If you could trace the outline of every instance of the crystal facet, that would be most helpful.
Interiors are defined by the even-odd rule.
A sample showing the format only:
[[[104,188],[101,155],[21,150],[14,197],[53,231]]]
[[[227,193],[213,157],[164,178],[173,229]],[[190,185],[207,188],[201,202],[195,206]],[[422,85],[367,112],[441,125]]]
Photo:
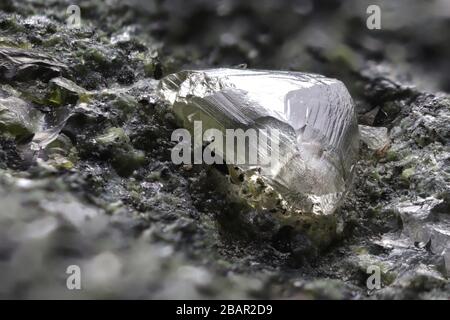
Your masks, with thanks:
[[[194,121],[201,121],[204,130],[213,128],[225,133],[226,129],[260,129],[276,130],[280,131],[278,157],[267,166],[259,166],[252,164],[228,164],[232,176],[237,174],[242,185],[243,196],[254,206],[273,209],[274,203],[283,204],[288,211],[293,212],[327,215],[333,213],[351,183],[354,165],[357,157],[359,142],[358,128],[352,99],[343,83],[337,80],[318,75],[295,72],[239,69],[211,69],[182,71],[165,77],[159,84],[159,93],[162,98],[171,104],[173,111],[183,127],[192,131]],[[247,144],[248,152],[255,152],[262,158],[267,157],[266,152],[257,147]],[[268,136],[270,147],[276,142]],[[227,159],[225,152],[219,155]],[[276,201],[271,204],[270,198]]]

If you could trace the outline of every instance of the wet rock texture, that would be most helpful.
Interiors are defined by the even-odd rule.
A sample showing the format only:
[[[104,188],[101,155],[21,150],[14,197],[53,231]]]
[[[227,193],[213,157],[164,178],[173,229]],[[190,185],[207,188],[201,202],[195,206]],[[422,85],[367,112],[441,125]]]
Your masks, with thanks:
[[[450,146],[450,108],[448,68],[450,51],[448,3],[435,0],[423,5],[421,1],[379,1],[384,16],[382,31],[365,29],[366,1],[254,1],[190,1],[188,5],[181,1],[81,1],[82,29],[67,29],[65,13],[70,1],[4,1],[0,2],[0,298],[321,298],[350,299],[449,298],[450,250]],[[244,67],[243,63],[252,68],[279,69],[318,73],[344,81],[355,101],[359,124],[363,132],[354,185],[339,211],[336,230],[327,230],[328,223],[304,226],[304,232],[280,225],[269,212],[250,208],[230,191],[225,169],[217,166],[174,166],[170,160],[171,134],[177,126],[174,115],[155,92],[161,76],[191,67]],[[82,290],[66,289],[67,267],[74,264],[81,267]],[[366,283],[368,266],[378,266],[381,271],[381,290],[368,290]],[[326,236],[337,233],[325,247],[313,244]]]

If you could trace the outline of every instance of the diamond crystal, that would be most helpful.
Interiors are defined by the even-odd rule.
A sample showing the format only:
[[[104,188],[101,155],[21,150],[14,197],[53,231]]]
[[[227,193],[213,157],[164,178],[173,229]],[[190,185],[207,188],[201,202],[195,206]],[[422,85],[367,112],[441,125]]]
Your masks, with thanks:
[[[241,194],[252,206],[273,209],[277,206],[282,206],[289,215],[296,213],[309,213],[319,215],[329,215],[335,211],[351,183],[353,170],[357,157],[359,142],[358,127],[352,99],[343,83],[337,80],[318,75],[296,72],[237,69],[209,69],[184,71],[166,76],[159,84],[159,92],[162,98],[169,103],[181,126],[193,132],[195,122],[202,122],[203,130],[216,129],[225,134],[227,129],[249,129],[273,131],[277,130],[280,134],[276,141],[270,134],[265,135],[269,152],[278,143],[276,158],[260,145],[247,142],[246,151],[252,155],[255,151],[262,163],[267,163],[267,157],[271,156],[269,165],[259,165],[242,161],[237,164],[231,162],[225,151],[219,153],[229,168],[230,173],[241,186]]]

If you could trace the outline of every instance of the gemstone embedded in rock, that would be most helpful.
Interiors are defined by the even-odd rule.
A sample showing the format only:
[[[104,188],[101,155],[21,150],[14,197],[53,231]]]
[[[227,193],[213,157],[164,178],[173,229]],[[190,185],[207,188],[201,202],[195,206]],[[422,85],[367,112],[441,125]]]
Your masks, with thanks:
[[[357,157],[359,142],[358,128],[352,99],[343,83],[337,80],[318,75],[296,72],[233,69],[185,70],[161,79],[159,93],[163,99],[170,103],[173,111],[183,127],[193,131],[195,122],[201,121],[203,131],[210,129],[217,129],[225,135],[227,129],[255,129],[259,132],[280,132],[279,136],[266,134],[257,141],[268,140],[265,146],[270,148],[262,148],[262,144],[246,143],[246,150],[248,154],[256,153],[261,162],[267,164],[270,157],[269,165],[260,165],[245,162],[231,163],[225,151],[218,153],[228,165],[232,176],[238,173],[243,187],[243,196],[254,206],[272,209],[277,204],[283,203],[290,212],[310,213],[328,215],[334,212],[351,183],[354,164]],[[277,157],[273,157],[269,150],[277,150]],[[242,156],[238,154],[236,159]]]

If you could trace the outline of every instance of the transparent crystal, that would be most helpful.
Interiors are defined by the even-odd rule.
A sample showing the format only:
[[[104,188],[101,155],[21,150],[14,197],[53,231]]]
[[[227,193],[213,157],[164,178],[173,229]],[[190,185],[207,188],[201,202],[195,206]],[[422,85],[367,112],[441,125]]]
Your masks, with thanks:
[[[279,157],[268,165],[241,164],[237,165],[228,163],[231,175],[241,186],[242,196],[248,200],[251,205],[271,209],[281,206],[289,213],[310,213],[322,215],[328,215],[334,212],[351,183],[354,165],[357,157],[359,142],[358,128],[352,99],[343,83],[337,80],[318,75],[295,72],[236,69],[211,69],[182,71],[168,76],[161,80],[159,87],[159,95],[172,105],[173,111],[183,127],[192,131],[194,121],[202,121],[203,130],[214,128],[224,133],[226,129],[266,129],[270,131],[276,129],[281,133],[279,140]],[[247,145],[248,151],[257,153],[260,159],[268,158],[268,153],[259,146]],[[268,145],[272,146],[271,136],[268,136]],[[222,158],[227,160],[227,154],[221,154]]]

